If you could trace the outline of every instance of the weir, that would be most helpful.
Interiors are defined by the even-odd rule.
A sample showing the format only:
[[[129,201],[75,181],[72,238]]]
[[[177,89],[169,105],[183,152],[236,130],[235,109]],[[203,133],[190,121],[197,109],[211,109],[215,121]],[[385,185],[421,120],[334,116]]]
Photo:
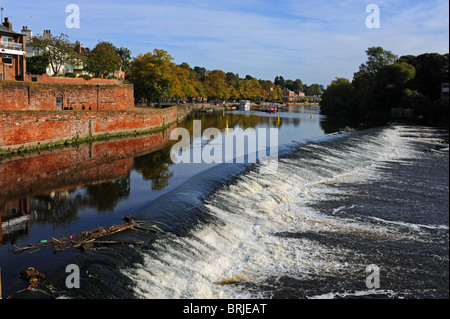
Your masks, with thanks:
[[[14,233],[4,233],[4,241],[0,248],[0,261],[7,260],[7,243],[16,238],[15,244],[19,247],[63,234],[119,223],[124,215],[131,214],[141,223],[158,226],[158,236],[137,230],[111,240],[121,242],[145,242],[139,247],[127,245],[105,249],[94,247],[87,253],[51,257],[55,261],[46,275],[53,281],[58,297],[81,298],[294,298],[360,297],[405,298],[445,296],[448,292],[435,286],[444,279],[448,264],[448,149],[442,148],[445,133],[430,128],[395,125],[338,133],[332,129],[346,126],[341,123],[329,123],[317,113],[311,121],[308,111],[296,114],[280,112],[275,118],[267,115],[242,116],[238,113],[202,114],[189,118],[182,124],[189,134],[189,151],[193,154],[193,119],[201,118],[205,128],[216,127],[225,140],[227,127],[243,134],[250,127],[258,134],[258,128],[278,127],[279,150],[276,174],[261,174],[260,170],[269,160],[262,160],[256,163],[173,163],[170,158],[171,142],[167,132],[168,145],[162,151],[132,157],[133,166],[124,166],[126,177],[115,177],[110,181],[92,179],[87,185],[75,185],[71,190],[50,185],[46,194],[35,193],[16,207],[19,212],[33,207],[34,222],[22,224],[22,229],[14,228],[12,220],[6,219]],[[68,263],[79,266],[81,277],[80,289],[66,290],[62,274]],[[2,262],[3,295],[10,296],[17,283],[16,268],[4,267]],[[380,288],[375,291],[366,288],[368,265],[379,266]],[[45,269],[48,264],[44,250],[41,259],[34,253],[31,258],[24,254],[17,257],[23,264],[32,259],[35,269]],[[120,156],[120,148],[110,147],[103,155]],[[200,145],[203,151],[212,141],[204,131],[205,138]],[[124,145],[124,155],[134,139],[129,139]],[[82,175],[74,171],[73,180]],[[412,277],[421,279],[416,282],[410,281]],[[106,162],[106,172],[112,170]],[[43,172],[39,180],[45,181]]]

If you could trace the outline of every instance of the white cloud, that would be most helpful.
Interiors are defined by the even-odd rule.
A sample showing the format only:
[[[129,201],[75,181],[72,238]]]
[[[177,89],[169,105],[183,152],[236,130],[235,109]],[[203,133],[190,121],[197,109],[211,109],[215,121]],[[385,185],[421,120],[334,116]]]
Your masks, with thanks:
[[[301,78],[303,82],[327,84],[337,76],[351,77],[365,59],[365,50],[371,46],[381,46],[399,55],[429,52],[448,53],[448,0],[417,1],[397,1],[377,0],[381,13],[381,29],[370,29],[365,28],[366,6],[375,1],[369,0],[326,1],[322,0],[295,0],[271,1],[252,0],[240,1],[235,0],[219,1],[194,0],[162,1],[94,1],[81,0],[77,2],[81,11],[81,29],[65,29],[65,5],[55,0],[45,1],[45,5],[29,0],[17,1],[7,0],[8,10],[20,26],[25,25],[36,29],[41,33],[43,29],[51,29],[56,33],[67,33],[73,41],[79,40],[85,45],[93,47],[99,40],[112,41],[115,45],[130,48],[134,55],[151,51],[155,48],[164,49],[174,57],[176,63],[186,62],[193,66],[203,66],[209,69],[216,69],[273,80],[275,76],[282,75],[286,78]]]

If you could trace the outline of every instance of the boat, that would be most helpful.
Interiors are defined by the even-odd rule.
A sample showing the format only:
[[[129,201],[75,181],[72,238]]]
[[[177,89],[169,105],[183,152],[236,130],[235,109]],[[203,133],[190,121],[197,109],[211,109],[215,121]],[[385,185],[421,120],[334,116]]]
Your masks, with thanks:
[[[239,106],[240,111],[241,110],[244,110],[249,111],[250,109],[250,101],[248,100],[242,100]]]
[[[277,107],[273,105],[268,105],[265,107],[256,109],[257,111],[271,113],[276,113],[277,111]]]
[[[277,107],[273,106],[274,105],[270,105],[267,107],[267,111],[265,112],[272,113],[276,113],[277,111]]]

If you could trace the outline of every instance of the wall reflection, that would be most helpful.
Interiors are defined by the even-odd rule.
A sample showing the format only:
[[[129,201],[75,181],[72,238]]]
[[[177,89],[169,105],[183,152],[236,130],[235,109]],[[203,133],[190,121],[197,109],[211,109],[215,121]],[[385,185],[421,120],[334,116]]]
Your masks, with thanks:
[[[170,131],[177,127],[175,125],[162,132],[138,137],[80,145],[75,148],[68,148],[41,153],[18,158],[10,158],[0,162],[0,243],[13,242],[22,234],[28,234],[31,224],[47,225],[46,224],[61,225],[78,219],[78,211],[85,207],[92,207],[101,212],[113,211],[118,203],[130,195],[130,174],[135,165],[145,178],[154,181],[154,189],[160,189],[168,185],[171,176],[168,172],[167,163],[163,160],[168,152],[164,148],[170,141]],[[136,156],[137,165],[134,160]]]

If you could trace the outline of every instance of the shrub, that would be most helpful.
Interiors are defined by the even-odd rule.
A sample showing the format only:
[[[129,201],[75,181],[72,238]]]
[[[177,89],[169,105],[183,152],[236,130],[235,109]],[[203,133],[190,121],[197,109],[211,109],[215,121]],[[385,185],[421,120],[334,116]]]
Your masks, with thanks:
[[[86,79],[84,80],[89,80],[93,78],[89,75],[85,74],[82,74],[77,77],[82,78]]]

